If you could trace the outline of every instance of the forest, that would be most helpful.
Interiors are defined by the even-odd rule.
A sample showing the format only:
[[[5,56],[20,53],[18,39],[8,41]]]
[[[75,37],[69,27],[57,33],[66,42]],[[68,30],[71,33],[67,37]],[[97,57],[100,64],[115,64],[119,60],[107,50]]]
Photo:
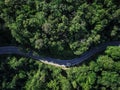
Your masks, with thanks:
[[[56,58],[63,59],[71,59],[79,56],[83,53],[92,48],[97,46],[102,43],[113,41],[120,41],[120,0],[18,0],[0,0],[0,46],[5,46],[12,45],[25,48],[27,50],[31,49],[37,52],[40,56]],[[29,58],[22,57],[18,55],[0,55],[0,90],[120,90],[120,46],[107,46],[106,50],[96,55],[88,60],[77,66],[66,69],[64,69],[50,65],[44,64],[38,61],[33,60]]]

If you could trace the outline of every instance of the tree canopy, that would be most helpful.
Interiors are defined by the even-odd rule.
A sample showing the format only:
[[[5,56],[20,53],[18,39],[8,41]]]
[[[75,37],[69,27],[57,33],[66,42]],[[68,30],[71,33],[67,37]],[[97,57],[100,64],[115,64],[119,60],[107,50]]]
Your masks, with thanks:
[[[50,56],[59,58],[63,57],[64,58],[73,57],[81,54],[90,48],[97,45],[102,42],[120,39],[120,35],[119,37],[120,31],[120,5],[116,2],[120,2],[117,0],[91,0],[93,1],[87,0],[81,0],[83,1],[77,0],[27,0],[19,0],[19,2],[16,0],[1,0],[0,3],[0,16],[5,22],[6,27],[8,27],[12,35],[20,45],[31,47],[39,51],[41,51],[45,53]]]
[[[120,41],[120,0],[18,0],[0,0],[0,46],[13,45],[22,47],[26,48],[26,52],[29,48],[35,51],[34,55],[35,54],[39,54],[41,56],[48,56],[56,58],[66,59],[70,59],[79,56],[84,52],[96,46],[101,43],[112,41]],[[0,55],[0,90],[120,90],[120,46],[109,46],[104,52],[96,55],[88,61],[87,61],[82,64],[65,70],[58,67],[53,66],[41,63],[41,62],[33,60],[29,58],[25,58],[17,55]]]
[[[23,58],[12,56],[10,58],[10,56],[6,58],[6,56],[1,56],[0,65],[0,75],[1,79],[0,81],[1,85],[0,89],[3,90],[15,90],[19,88],[21,90],[21,89],[30,90],[72,90],[99,90],[97,89],[104,90],[119,90],[120,88],[120,59],[117,59],[116,61],[116,57],[112,57],[108,54],[110,53],[105,53],[108,51],[112,48],[113,49],[119,49],[119,47],[110,47],[101,55],[96,56],[96,58],[89,61],[89,63],[84,63],[83,65],[75,67],[70,68],[65,70],[58,67],[53,66],[44,64],[37,61],[31,59]],[[117,55],[117,53],[120,53],[120,51],[117,50],[115,55]],[[112,52],[111,50],[111,54],[112,56]]]

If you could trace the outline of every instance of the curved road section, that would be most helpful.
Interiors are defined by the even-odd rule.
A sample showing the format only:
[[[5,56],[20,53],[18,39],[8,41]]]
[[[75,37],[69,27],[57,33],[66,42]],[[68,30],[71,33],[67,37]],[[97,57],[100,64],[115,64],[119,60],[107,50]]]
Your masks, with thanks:
[[[105,43],[93,48],[88,51],[87,51],[80,56],[79,58],[75,58],[70,60],[64,60],[56,59],[48,57],[44,58],[33,54],[34,53],[26,53],[22,51],[19,47],[13,46],[8,46],[0,47],[0,55],[5,54],[16,54],[22,56],[23,56],[37,60],[43,62],[44,63],[60,66],[69,67],[77,65],[81,63],[97,53],[102,51],[106,49],[107,46],[119,46],[120,45],[120,41],[113,41],[115,42],[111,42]]]

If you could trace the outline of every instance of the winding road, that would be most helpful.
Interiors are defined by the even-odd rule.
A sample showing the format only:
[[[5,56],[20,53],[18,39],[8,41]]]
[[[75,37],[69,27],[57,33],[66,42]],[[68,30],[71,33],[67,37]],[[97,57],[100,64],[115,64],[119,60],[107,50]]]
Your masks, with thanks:
[[[70,60],[64,60],[56,59],[48,57],[44,58],[33,54],[34,53],[26,53],[22,51],[19,47],[13,46],[8,46],[0,47],[0,55],[5,54],[14,54],[30,58],[40,61],[44,63],[55,65],[61,66],[64,67],[69,67],[77,65],[88,59],[92,56],[99,52],[100,52],[106,49],[107,46],[119,46],[120,45],[120,41],[112,41],[114,42],[109,42],[105,43],[93,48],[88,51],[87,51],[80,56],[79,58],[75,58]]]

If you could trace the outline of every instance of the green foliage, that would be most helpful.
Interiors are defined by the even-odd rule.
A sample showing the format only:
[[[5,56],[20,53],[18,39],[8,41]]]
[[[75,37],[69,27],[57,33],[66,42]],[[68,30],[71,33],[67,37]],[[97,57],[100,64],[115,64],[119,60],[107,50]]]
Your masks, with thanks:
[[[45,76],[44,72],[40,72],[39,68],[37,72],[36,72],[32,78],[30,78],[30,79],[26,84],[25,88],[27,89],[25,90],[42,90],[40,89],[45,90],[45,87],[43,86],[47,86],[45,84]]]
[[[28,47],[34,49],[38,54],[41,50],[45,55],[58,58],[67,59],[80,55],[84,52],[100,43],[107,41],[120,40],[120,9],[119,0],[18,0],[20,1],[14,0],[0,0],[0,22],[0,26],[3,26],[3,23],[1,24],[2,21],[4,21],[5,30],[0,28],[0,45],[13,44]],[[113,47],[109,46],[104,54],[100,56],[95,60],[88,62],[87,63],[77,67],[73,67],[67,70],[60,69],[50,65],[46,65],[39,62],[24,58],[20,58],[19,56],[15,57],[11,57],[5,58],[4,56],[0,58],[0,90],[17,90],[15,89],[26,90],[99,90],[119,90],[120,88],[120,47]]]
[[[0,1],[0,17],[6,22],[6,26],[9,27],[9,31],[10,29],[12,35],[20,45],[26,45],[35,49],[39,51],[40,50],[44,50],[47,54],[45,55],[51,55],[54,57],[59,57],[59,59],[62,55],[65,59],[66,58],[71,56],[71,58],[76,55],[80,55],[81,54],[87,50],[93,46],[91,45],[96,45],[101,42],[120,39],[119,33],[120,19],[120,11],[119,6],[116,0],[101,0],[103,1],[96,0],[92,1],[88,0],[79,1],[81,0],[44,0],[46,1],[42,0],[41,1],[37,0],[32,0],[34,1],[28,0],[20,0],[19,2],[15,0],[7,0],[3,1],[4,0]],[[71,53],[66,53],[69,52]]]
[[[59,82],[55,80],[51,80],[47,85],[50,89],[55,90],[59,90],[59,86],[58,88]]]
[[[114,68],[114,61],[112,60],[113,59],[107,56],[102,56],[98,58],[97,62],[100,66],[101,67],[105,69],[110,69],[110,70]]]
[[[120,58],[120,47],[115,46],[117,47],[111,47],[113,46],[109,47],[108,48],[105,53],[107,54],[114,59],[119,60]]]
[[[109,51],[111,49],[107,48],[107,50],[106,50],[104,55],[98,56],[96,60],[91,61],[87,63],[77,67],[73,67],[66,70],[61,69],[54,66],[48,65],[43,64],[38,61],[30,60],[31,59],[22,58],[10,57],[5,59],[4,57],[1,57],[0,64],[0,72],[1,79],[0,81],[1,85],[0,89],[3,90],[15,90],[19,88],[19,89],[32,90],[77,90],[75,89],[82,90],[99,90],[97,89],[104,90],[119,90],[120,83],[120,79],[119,75],[120,71],[120,61],[119,61],[108,55],[114,51]],[[113,49],[120,48],[115,46],[116,47],[110,47]],[[108,51],[110,53],[105,53]],[[7,73],[6,71],[7,69]]]
[[[119,85],[120,78],[118,73],[114,72],[108,72],[104,71],[102,72],[102,76],[99,80],[98,78],[98,83],[99,83],[106,87],[107,88],[109,88],[113,90],[117,90],[118,89],[117,86],[117,82]]]
[[[43,40],[41,39],[39,39],[35,41],[35,48],[40,49],[43,45]]]

